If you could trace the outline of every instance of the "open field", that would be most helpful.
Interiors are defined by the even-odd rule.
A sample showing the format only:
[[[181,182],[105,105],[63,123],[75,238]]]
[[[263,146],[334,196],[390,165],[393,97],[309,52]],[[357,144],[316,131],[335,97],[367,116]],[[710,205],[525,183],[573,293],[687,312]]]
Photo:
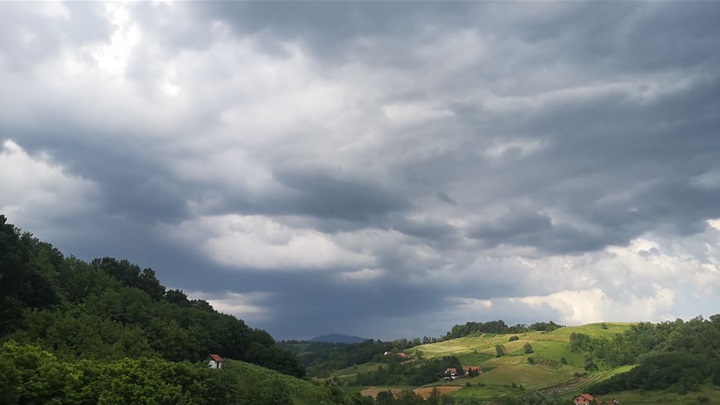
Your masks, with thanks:
[[[503,344],[509,354],[523,354],[523,345],[530,342],[537,354],[547,357],[565,357],[569,361],[580,363],[582,359],[580,354],[569,352],[566,345],[569,341],[571,333],[582,333],[593,336],[611,336],[623,332],[631,327],[632,323],[606,323],[607,329],[603,329],[600,323],[561,328],[551,332],[540,332],[536,331],[516,334],[477,334],[442,342],[419,346],[409,351],[413,353],[420,353],[421,357],[428,358],[455,355],[463,362],[474,363],[482,362],[483,353],[486,359],[490,357],[495,357],[495,345]],[[509,343],[510,336],[516,336],[520,339]]]
[[[358,373],[365,373],[375,371],[383,364],[379,363],[370,362],[362,364],[350,367],[334,372],[332,375],[341,379],[344,378],[354,377]]]
[[[423,387],[414,389],[413,391],[421,396],[426,399],[431,395],[434,389],[437,389],[440,395],[444,395],[459,391],[464,387],[457,385],[438,385],[440,386]]]
[[[375,398],[380,392],[389,391],[395,395],[399,393],[403,390],[409,388],[405,387],[370,387],[372,388],[367,388],[360,391],[361,395],[365,396],[369,396]]]
[[[572,378],[577,369],[567,366],[560,370],[542,366],[523,364],[514,364],[502,363],[494,369],[479,376],[469,380],[472,383],[481,383],[487,385],[499,385],[503,386],[515,384],[522,385],[526,388],[533,390],[562,383]]]

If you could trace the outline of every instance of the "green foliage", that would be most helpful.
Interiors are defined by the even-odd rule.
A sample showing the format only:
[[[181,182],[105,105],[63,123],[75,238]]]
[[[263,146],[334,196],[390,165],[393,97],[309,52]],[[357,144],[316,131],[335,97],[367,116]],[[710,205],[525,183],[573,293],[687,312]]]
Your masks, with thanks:
[[[27,404],[191,404],[199,405],[221,403],[226,404],[268,405],[291,404],[297,400],[302,403],[314,404],[322,402],[333,404],[331,390],[327,387],[303,381],[246,363],[229,362],[227,367],[220,370],[207,369],[203,363],[171,362],[156,358],[123,359],[108,361],[81,360],[73,362],[61,362],[52,354],[36,346],[19,344],[9,340],[0,349],[0,400],[6,405]]]
[[[523,345],[523,349],[524,353],[528,354],[533,353],[533,349],[531,344],[528,342]]]
[[[609,364],[616,364],[630,361],[640,364],[626,373],[617,375],[590,388],[598,393],[640,388],[647,390],[655,390],[666,389],[683,394],[696,389],[702,384],[709,383],[720,385],[720,320],[715,314],[709,321],[699,317],[686,322],[679,320],[652,325],[647,323],[639,324],[610,341],[593,340],[590,346],[601,360]]]
[[[590,389],[593,393],[603,394],[609,392],[636,389],[654,390],[669,389],[673,392],[684,394],[699,389],[700,385],[708,381],[708,376],[717,370],[720,364],[716,362],[707,362],[705,358],[697,356],[689,356],[683,353],[651,353],[643,358],[639,365],[626,373],[617,375],[609,379],[594,385]]]
[[[41,242],[28,233],[22,234],[12,224],[8,224],[4,215],[0,215],[0,337],[4,336],[20,327],[22,323],[22,316],[24,308],[37,308],[57,305],[60,300],[59,294],[52,286],[57,277],[56,267],[63,259],[62,255],[49,244]]]
[[[514,341],[519,340],[519,337],[515,335],[514,335],[509,338],[509,342],[513,342]]]
[[[499,344],[495,346],[496,356],[496,357],[500,357],[508,353],[504,345]]]
[[[599,370],[597,366],[594,362],[591,355],[590,354],[586,354],[584,358],[584,369],[589,372],[595,371]]]
[[[142,269],[131,262],[107,257],[86,263],[73,257],[66,258],[56,249],[7,223],[6,218],[0,214],[0,339],[14,339],[19,342],[38,346],[52,353],[63,361],[86,359],[115,360],[125,358],[158,357],[173,361],[197,361],[206,358],[209,353],[218,353],[225,357],[253,362],[298,377],[304,376],[305,369],[295,355],[276,346],[273,338],[264,331],[249,328],[243,321],[228,315],[217,313],[206,301],[189,299],[181,290],[168,291],[160,283],[153,268]]]
[[[545,396],[535,391],[523,391],[519,394],[507,397],[498,398],[498,403],[504,405],[554,405],[563,403],[563,401],[558,398]]]
[[[475,333],[488,333],[501,334],[522,333],[532,331],[544,331],[549,332],[564,326],[551,322],[540,322],[529,325],[520,324],[512,326],[508,326],[505,322],[501,320],[496,321],[482,322],[469,322],[464,325],[454,325],[451,330],[444,337],[445,340],[453,339],[471,335]]]
[[[419,386],[433,382],[446,376],[446,371],[449,367],[457,369],[459,375],[464,375],[464,370],[459,360],[454,356],[446,356],[425,361],[423,364],[405,364],[394,362],[373,372],[362,373],[358,373],[355,378],[355,385],[363,386],[394,385],[400,385]]]
[[[402,361],[397,355],[384,356],[384,352],[393,351],[393,346],[401,342],[383,342],[370,339],[364,342],[351,344],[320,342],[309,342],[285,341],[278,343],[278,347],[298,354],[301,361],[307,368],[309,376],[328,377],[332,371],[339,370],[358,364],[366,363],[372,361],[389,363]]]

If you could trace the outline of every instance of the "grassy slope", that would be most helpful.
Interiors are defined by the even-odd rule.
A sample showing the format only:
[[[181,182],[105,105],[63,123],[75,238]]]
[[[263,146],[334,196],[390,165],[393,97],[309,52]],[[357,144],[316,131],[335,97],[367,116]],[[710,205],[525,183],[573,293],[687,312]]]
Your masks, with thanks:
[[[328,404],[332,404],[330,390],[321,383],[305,381],[297,378],[279,373],[275,371],[252,364],[239,361],[227,360],[223,365],[223,372],[238,373],[241,377],[250,379],[256,381],[271,381],[275,384],[282,384],[289,389],[293,397],[295,405],[309,405],[324,402]]]
[[[603,329],[599,323],[573,327],[562,328],[552,332],[529,332],[515,335],[520,339],[509,343],[510,335],[479,334],[437,343],[415,347],[408,352],[414,358],[427,359],[451,355],[457,356],[465,366],[481,366],[486,372],[478,377],[458,379],[453,383],[464,387],[452,395],[458,397],[495,398],[513,393],[512,383],[527,389],[541,390],[549,394],[569,395],[574,394],[590,384],[610,377],[619,372],[628,371],[628,367],[611,370],[602,370],[577,379],[575,372],[583,373],[583,354],[570,352],[567,347],[571,333],[582,333],[593,336],[611,336],[629,329],[632,323],[606,323],[607,329]],[[527,364],[527,358],[531,356],[560,360],[563,356],[569,364],[555,367]],[[508,354],[497,359],[495,346],[499,344],[504,345]],[[531,343],[534,353],[525,355],[523,347],[525,343]],[[350,376],[357,371],[346,369],[337,373],[338,376]],[[362,364],[357,368],[366,368]]]

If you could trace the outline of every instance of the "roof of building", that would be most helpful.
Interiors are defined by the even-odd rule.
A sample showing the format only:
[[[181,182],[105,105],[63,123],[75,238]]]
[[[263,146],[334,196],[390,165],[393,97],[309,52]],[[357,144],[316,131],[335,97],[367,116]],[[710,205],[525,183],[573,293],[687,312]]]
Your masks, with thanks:
[[[582,397],[589,401],[592,401],[596,399],[591,395],[589,394],[584,393],[580,395],[579,394],[578,398]]]
[[[457,374],[457,369],[455,368],[449,368],[446,370],[446,374],[448,372],[452,374]]]
[[[209,355],[211,359],[217,362],[222,362],[224,361],[223,358],[216,354],[211,354]]]

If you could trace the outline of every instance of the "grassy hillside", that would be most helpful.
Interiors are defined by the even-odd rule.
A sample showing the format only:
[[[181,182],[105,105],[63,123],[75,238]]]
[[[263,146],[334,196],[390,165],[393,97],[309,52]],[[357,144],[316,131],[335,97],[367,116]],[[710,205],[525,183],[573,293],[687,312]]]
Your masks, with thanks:
[[[581,333],[592,336],[611,336],[628,330],[632,324],[628,323],[605,323],[606,329],[599,323],[580,326],[564,327],[551,332],[542,332],[534,331],[514,335],[508,334],[479,334],[437,343],[419,346],[410,350],[415,357],[430,358],[451,355],[457,356],[464,365],[480,365],[484,363],[490,368],[507,362],[495,359],[496,353],[495,345],[505,345],[508,357],[521,356],[526,361],[527,357],[543,356],[559,360],[565,356],[569,366],[582,367],[582,354],[570,352],[567,347],[571,333]],[[534,353],[527,355],[523,352],[524,343],[531,343]],[[517,336],[518,340],[512,342],[508,341],[511,336]],[[506,361],[511,364],[517,363],[517,359]]]
[[[293,399],[295,405],[315,405],[323,402],[329,404],[333,404],[331,390],[324,384],[320,382],[312,382],[300,379],[290,376],[259,366],[253,364],[240,361],[227,360],[223,369],[218,371],[226,373],[232,373],[247,381],[266,386],[270,389],[284,391],[288,393]]]
[[[608,378],[620,372],[627,371],[630,367],[603,369],[589,373],[584,368],[583,354],[569,351],[568,346],[571,333],[581,333],[595,337],[603,336],[610,337],[628,330],[632,324],[628,323],[600,323],[571,327],[564,327],[551,332],[533,331],[515,334],[475,334],[455,339],[415,347],[406,351],[411,357],[407,364],[419,365],[428,360],[448,356],[456,356],[465,367],[478,366],[485,371],[477,377],[462,377],[452,381],[439,381],[423,388],[457,386],[452,396],[459,398],[491,399],[516,394],[524,390],[539,390],[545,394],[558,396],[574,394],[591,384]],[[377,364],[367,364],[341,370],[333,375],[351,384],[351,377],[359,372],[365,372],[378,368]],[[497,357],[496,345],[503,345],[506,351],[505,355]],[[532,346],[532,353],[525,353],[526,343]],[[537,364],[528,364],[529,356],[535,360]],[[514,336],[518,339],[509,341]]]

